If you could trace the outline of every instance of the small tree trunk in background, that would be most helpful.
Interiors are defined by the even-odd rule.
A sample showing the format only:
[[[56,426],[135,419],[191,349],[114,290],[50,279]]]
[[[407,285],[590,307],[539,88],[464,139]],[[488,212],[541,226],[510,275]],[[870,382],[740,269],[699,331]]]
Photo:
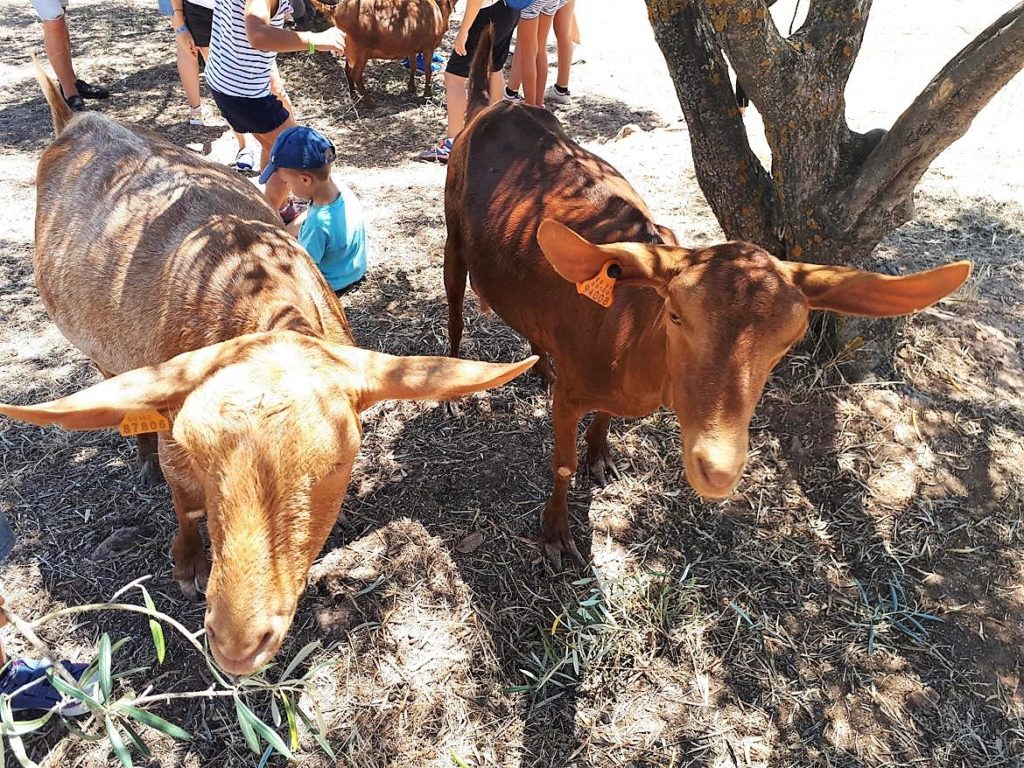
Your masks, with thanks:
[[[948,63],[890,129],[857,134],[846,123],[845,88],[863,39],[872,0],[812,0],[803,25],[787,39],[779,32],[763,0],[646,0],[655,37],[665,56],[688,125],[698,181],[728,238],[754,241],[780,257],[823,263],[862,263],[882,238],[913,216],[913,191],[925,171],[938,154],[965,133],[975,115],[1024,65],[1024,2],[1009,10]],[[751,151],[729,77],[725,55],[763,120],[772,157],[770,177]]]

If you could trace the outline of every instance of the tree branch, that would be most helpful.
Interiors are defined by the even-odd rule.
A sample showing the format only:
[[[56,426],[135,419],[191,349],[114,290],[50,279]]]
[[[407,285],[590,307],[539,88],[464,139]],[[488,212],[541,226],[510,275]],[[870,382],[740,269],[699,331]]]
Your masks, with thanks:
[[[879,228],[892,228],[905,222],[912,213],[912,192],[927,168],[940,153],[965,133],[976,115],[1009,80],[1024,67],[1024,2],[1005,13],[946,64],[895,123],[866,160],[853,182],[839,198],[837,222],[840,231],[850,233],[859,228],[866,228],[864,236]]]
[[[778,30],[764,0],[700,0],[707,17],[738,76],[742,79],[745,90],[761,112],[772,107],[771,93],[765,92],[774,87],[795,62],[794,50]]]
[[[873,0],[812,0],[806,19],[800,29],[790,37],[790,42],[799,47],[805,54],[810,51],[816,52],[815,69],[827,65],[834,83],[840,86],[840,92],[844,88],[859,52]]]
[[[785,251],[778,234],[779,203],[769,176],[750,147],[744,124],[738,111],[727,65],[698,0],[646,0],[655,37],[666,59],[687,124],[698,183],[728,238],[752,241],[781,256]]]

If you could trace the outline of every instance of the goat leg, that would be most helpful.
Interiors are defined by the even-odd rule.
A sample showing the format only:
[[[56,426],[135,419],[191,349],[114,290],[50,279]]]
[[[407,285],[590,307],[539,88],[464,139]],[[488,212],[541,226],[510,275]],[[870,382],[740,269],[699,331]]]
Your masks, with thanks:
[[[621,475],[612,458],[607,441],[607,435],[611,418],[610,414],[599,410],[585,432],[585,437],[588,447],[587,460],[589,469],[594,480],[601,488],[606,487],[610,482],[610,478],[616,480],[621,479]]]
[[[198,520],[205,514],[204,503],[171,482],[172,501],[179,525],[179,529],[172,546],[172,555],[174,564],[173,575],[185,597],[194,602],[198,602],[205,589],[210,572],[210,563],[205,551],[199,530]]]
[[[579,567],[586,567],[586,561],[580,554],[569,528],[568,513],[568,488],[577,467],[577,456],[576,441],[580,412],[566,402],[566,397],[556,388],[553,400],[553,420],[555,444],[553,463],[554,482],[552,492],[543,512],[542,546],[545,554],[556,570],[562,570],[562,553],[567,553]]]
[[[164,479],[159,465],[157,436],[154,432],[149,434],[141,434],[136,437],[138,452],[139,477],[141,485],[145,488],[154,488]]]

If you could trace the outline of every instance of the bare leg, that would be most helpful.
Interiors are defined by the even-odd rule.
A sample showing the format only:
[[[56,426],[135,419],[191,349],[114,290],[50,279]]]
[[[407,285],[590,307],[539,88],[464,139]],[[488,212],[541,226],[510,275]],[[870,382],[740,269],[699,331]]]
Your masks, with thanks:
[[[576,440],[580,411],[572,404],[568,403],[565,394],[556,383],[553,395],[554,452],[553,469],[554,479],[552,493],[543,511],[543,549],[546,555],[559,570],[562,566],[562,554],[567,552],[580,567],[587,565],[576,546],[569,528],[567,499],[569,485],[577,467],[577,455]]]
[[[467,79],[446,71],[445,76],[447,121],[447,138],[454,138],[462,129],[468,104]]]
[[[490,74],[489,85],[490,104],[492,105],[502,101],[505,84],[503,73],[499,72],[495,72]]]
[[[177,67],[180,81],[184,90],[190,107],[194,109],[200,106],[199,62],[195,47],[190,47],[187,43],[185,34],[175,34],[176,44]]]
[[[65,17],[61,15],[59,19],[43,21],[44,46],[51,65],[59,81],[65,97],[69,97],[78,94],[76,83],[77,77],[73,68],[70,40]]]
[[[557,75],[556,84],[563,88],[568,88],[571,68],[574,44],[573,39],[573,29],[575,18],[574,10],[575,0],[571,0],[555,13],[553,25],[557,43]]]
[[[612,459],[607,443],[607,436],[611,415],[599,410],[585,432],[585,439],[588,445],[587,462],[593,478],[601,488],[609,484],[608,474],[614,479],[620,479],[620,474]]]
[[[520,75],[523,84],[525,104],[540,106],[543,94],[536,93],[538,49],[538,18],[532,19],[520,19],[517,30],[517,44],[515,56],[520,67]]]
[[[518,92],[522,85],[522,81],[520,61],[520,57],[518,54],[518,44],[517,50],[513,55],[512,63],[510,69],[508,84],[510,90]]]
[[[537,97],[536,105],[542,105],[544,98],[548,73],[547,42],[554,17],[542,14],[537,19],[536,83],[535,90]]]

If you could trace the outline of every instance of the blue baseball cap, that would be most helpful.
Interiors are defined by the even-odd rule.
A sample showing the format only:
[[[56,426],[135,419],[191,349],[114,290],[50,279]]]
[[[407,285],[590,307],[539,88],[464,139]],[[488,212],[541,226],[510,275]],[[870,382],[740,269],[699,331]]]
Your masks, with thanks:
[[[329,139],[314,129],[304,126],[294,126],[283,131],[277,138],[272,147],[269,161],[259,177],[259,182],[264,185],[278,168],[305,170],[324,167],[336,159],[336,149]]]

